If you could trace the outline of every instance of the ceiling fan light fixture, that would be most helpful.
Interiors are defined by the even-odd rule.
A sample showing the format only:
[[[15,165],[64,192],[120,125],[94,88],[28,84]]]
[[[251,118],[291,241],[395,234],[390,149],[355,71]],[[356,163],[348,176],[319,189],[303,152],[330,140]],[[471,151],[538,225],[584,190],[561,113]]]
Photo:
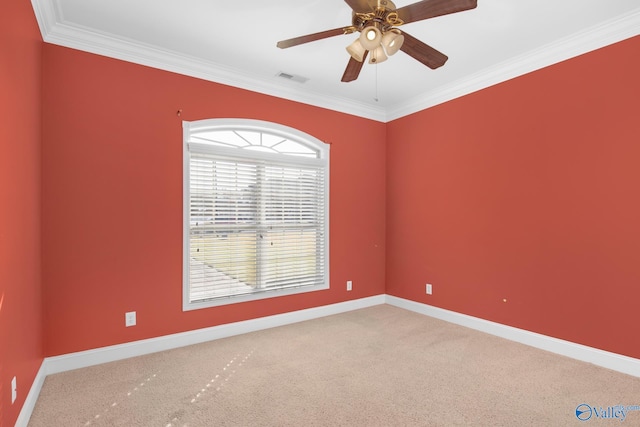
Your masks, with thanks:
[[[366,50],[371,51],[377,48],[380,44],[382,37],[380,30],[374,26],[369,26],[362,30],[359,40],[361,44]]]
[[[370,64],[377,64],[386,61],[388,58],[384,51],[382,44],[375,49],[376,50],[371,51],[371,55],[369,61]]]
[[[362,45],[359,39],[359,38],[346,48],[347,52],[351,55],[351,57],[359,62],[363,62],[364,56],[366,50]]]
[[[402,46],[404,40],[404,36],[397,31],[392,30],[385,33],[381,41],[382,46],[384,47],[387,55],[391,56],[398,52]]]

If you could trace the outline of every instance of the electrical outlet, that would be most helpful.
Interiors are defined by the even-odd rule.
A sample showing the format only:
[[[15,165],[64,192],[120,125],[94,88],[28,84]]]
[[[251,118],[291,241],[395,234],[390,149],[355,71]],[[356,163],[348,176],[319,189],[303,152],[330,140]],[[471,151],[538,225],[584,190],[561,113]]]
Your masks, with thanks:
[[[13,404],[15,401],[17,397],[17,378],[14,376],[11,382],[11,403]]]
[[[426,294],[431,295],[432,295],[432,284],[426,284]]]
[[[129,312],[125,313],[125,325],[126,327],[135,326],[136,324],[136,313],[134,310],[133,312]]]
[[[348,280],[350,281],[347,281],[346,285],[347,291],[351,291],[352,289],[352,281]]]

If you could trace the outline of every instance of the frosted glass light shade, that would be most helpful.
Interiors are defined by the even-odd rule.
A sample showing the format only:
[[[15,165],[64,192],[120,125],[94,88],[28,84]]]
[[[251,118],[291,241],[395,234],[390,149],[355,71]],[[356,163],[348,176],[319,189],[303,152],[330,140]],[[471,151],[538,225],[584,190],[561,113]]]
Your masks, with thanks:
[[[404,36],[394,31],[386,32],[382,38],[381,44],[385,49],[387,55],[391,56],[398,52],[402,46],[404,40]]]
[[[351,55],[351,57],[360,62],[362,62],[366,51],[365,49],[360,42],[359,38],[346,48],[347,52]]]
[[[375,49],[379,46],[381,41],[382,35],[379,29],[373,26],[369,26],[364,29],[361,33],[359,40],[364,49],[371,51]]]
[[[375,50],[371,51],[371,55],[369,61],[370,64],[375,64],[383,62],[387,60],[388,58],[384,51],[383,47],[380,44]]]

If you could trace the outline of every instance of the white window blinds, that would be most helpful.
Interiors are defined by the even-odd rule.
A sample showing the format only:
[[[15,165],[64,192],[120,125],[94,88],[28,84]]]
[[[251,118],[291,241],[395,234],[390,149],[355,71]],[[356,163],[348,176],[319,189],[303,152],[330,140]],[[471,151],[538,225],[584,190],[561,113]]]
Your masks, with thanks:
[[[328,158],[322,148],[282,133],[280,127],[265,128],[262,121],[260,129],[246,128],[246,123],[237,123],[234,129],[217,129],[210,124],[202,129],[185,127],[185,166],[188,170],[188,199],[185,194],[185,241],[188,251],[185,255],[185,305],[202,304],[211,305],[240,300],[245,300],[318,289],[328,288],[327,208],[328,196]]]

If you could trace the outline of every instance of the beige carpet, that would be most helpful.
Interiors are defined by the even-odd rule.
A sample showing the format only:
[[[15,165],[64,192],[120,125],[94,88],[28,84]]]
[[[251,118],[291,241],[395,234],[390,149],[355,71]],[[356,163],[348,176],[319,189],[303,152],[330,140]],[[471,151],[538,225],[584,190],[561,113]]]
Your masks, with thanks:
[[[584,402],[599,411],[618,405],[640,405],[640,379],[546,352],[387,305],[365,309],[179,349],[49,376],[43,387],[29,426],[149,426],[172,427],[229,426],[541,426],[640,425],[640,411],[628,411],[624,423],[614,418],[600,418],[594,413],[589,421],[579,421],[575,409]]]

